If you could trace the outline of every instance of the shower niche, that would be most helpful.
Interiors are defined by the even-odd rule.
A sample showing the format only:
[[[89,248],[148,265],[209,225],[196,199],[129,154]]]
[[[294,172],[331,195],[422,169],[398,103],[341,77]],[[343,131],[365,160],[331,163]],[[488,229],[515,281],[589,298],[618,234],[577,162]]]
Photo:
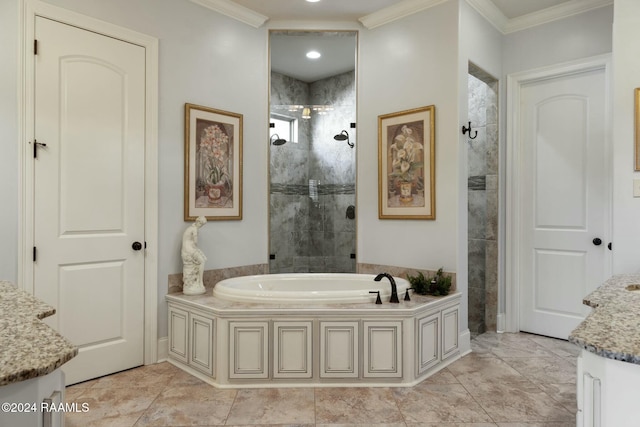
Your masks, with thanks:
[[[357,136],[356,131],[356,45],[357,33],[352,31],[270,31],[270,103],[269,174],[270,202],[269,225],[270,273],[339,272],[356,272],[356,219],[355,194]],[[311,50],[321,53],[320,59],[309,59],[304,55]]]

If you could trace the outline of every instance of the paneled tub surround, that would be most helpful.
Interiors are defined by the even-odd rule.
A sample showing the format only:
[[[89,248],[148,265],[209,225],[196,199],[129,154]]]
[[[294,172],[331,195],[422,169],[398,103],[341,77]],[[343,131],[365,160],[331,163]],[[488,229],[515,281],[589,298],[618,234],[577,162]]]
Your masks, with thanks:
[[[596,290],[583,299],[583,303],[595,309],[569,336],[569,341],[581,347],[582,351],[578,359],[577,394],[577,426],[597,425],[623,427],[637,427],[637,404],[640,399],[640,335],[640,274],[615,275]]]
[[[63,403],[65,390],[64,375],[59,367],[77,355],[78,349],[53,329],[40,320],[56,313],[55,309],[5,281],[0,281],[0,401],[5,405],[0,413],[0,426],[27,427],[54,425],[62,425],[65,412],[47,411],[42,408]],[[28,403],[36,406],[23,407]]]
[[[175,292],[166,296],[169,307],[169,362],[217,387],[226,388],[259,387],[339,387],[412,386],[460,358],[459,341],[459,307],[461,294],[456,292],[444,297],[411,296],[411,300],[394,304],[385,299],[381,305],[370,303],[344,304],[312,304],[244,303],[221,299],[208,293],[194,297]]]

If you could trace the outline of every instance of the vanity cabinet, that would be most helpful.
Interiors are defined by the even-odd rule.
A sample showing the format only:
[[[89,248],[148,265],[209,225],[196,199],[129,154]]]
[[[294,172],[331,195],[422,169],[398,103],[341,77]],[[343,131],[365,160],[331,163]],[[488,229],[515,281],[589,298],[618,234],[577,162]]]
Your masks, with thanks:
[[[210,377],[215,378],[215,319],[201,312],[179,308],[170,304],[169,309],[169,345],[168,352],[170,358],[177,360],[198,371]]]
[[[0,387],[0,403],[3,403],[3,409],[0,413],[0,426],[15,427],[59,427],[64,425],[64,412],[50,408],[59,408],[65,402],[65,383],[64,374],[61,369],[57,369],[46,375],[6,385]],[[77,412],[89,410],[78,404]]]
[[[577,363],[577,405],[578,409],[576,418],[578,427],[605,427],[609,426],[622,427],[638,427],[637,407],[640,396],[638,389],[640,382],[640,365],[632,363],[602,357],[583,349]]]

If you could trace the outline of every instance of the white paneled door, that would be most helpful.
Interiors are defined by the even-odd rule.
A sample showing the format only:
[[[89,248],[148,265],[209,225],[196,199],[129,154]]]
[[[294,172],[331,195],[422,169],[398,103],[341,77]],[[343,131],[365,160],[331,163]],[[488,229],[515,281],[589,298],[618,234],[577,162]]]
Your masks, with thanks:
[[[581,322],[589,311],[582,303],[584,297],[602,283],[606,272],[605,263],[607,247],[607,211],[609,204],[606,171],[606,69],[601,67],[549,76],[525,83],[520,88],[520,124],[521,152],[519,201],[520,205],[519,314],[519,330],[566,339],[571,331]]]
[[[144,179],[145,121],[145,51],[142,47],[38,16],[35,23],[37,50],[35,61],[35,138],[39,144],[34,149],[34,228],[35,258],[33,275],[35,296],[55,307],[57,313],[46,321],[80,348],[80,354],[62,367],[70,384],[144,364]]]

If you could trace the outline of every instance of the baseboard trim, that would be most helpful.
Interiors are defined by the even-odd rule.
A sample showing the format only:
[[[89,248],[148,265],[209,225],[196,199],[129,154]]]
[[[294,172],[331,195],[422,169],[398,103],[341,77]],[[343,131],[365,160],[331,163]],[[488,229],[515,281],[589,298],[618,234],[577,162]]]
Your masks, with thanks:
[[[168,337],[158,338],[157,359],[157,363],[164,362],[168,360]]]
[[[499,333],[503,333],[505,330],[505,314],[503,313],[499,313],[497,316],[497,332]]]
[[[461,357],[472,352],[470,343],[471,339],[471,335],[469,329],[466,330],[459,334],[459,350]]]

